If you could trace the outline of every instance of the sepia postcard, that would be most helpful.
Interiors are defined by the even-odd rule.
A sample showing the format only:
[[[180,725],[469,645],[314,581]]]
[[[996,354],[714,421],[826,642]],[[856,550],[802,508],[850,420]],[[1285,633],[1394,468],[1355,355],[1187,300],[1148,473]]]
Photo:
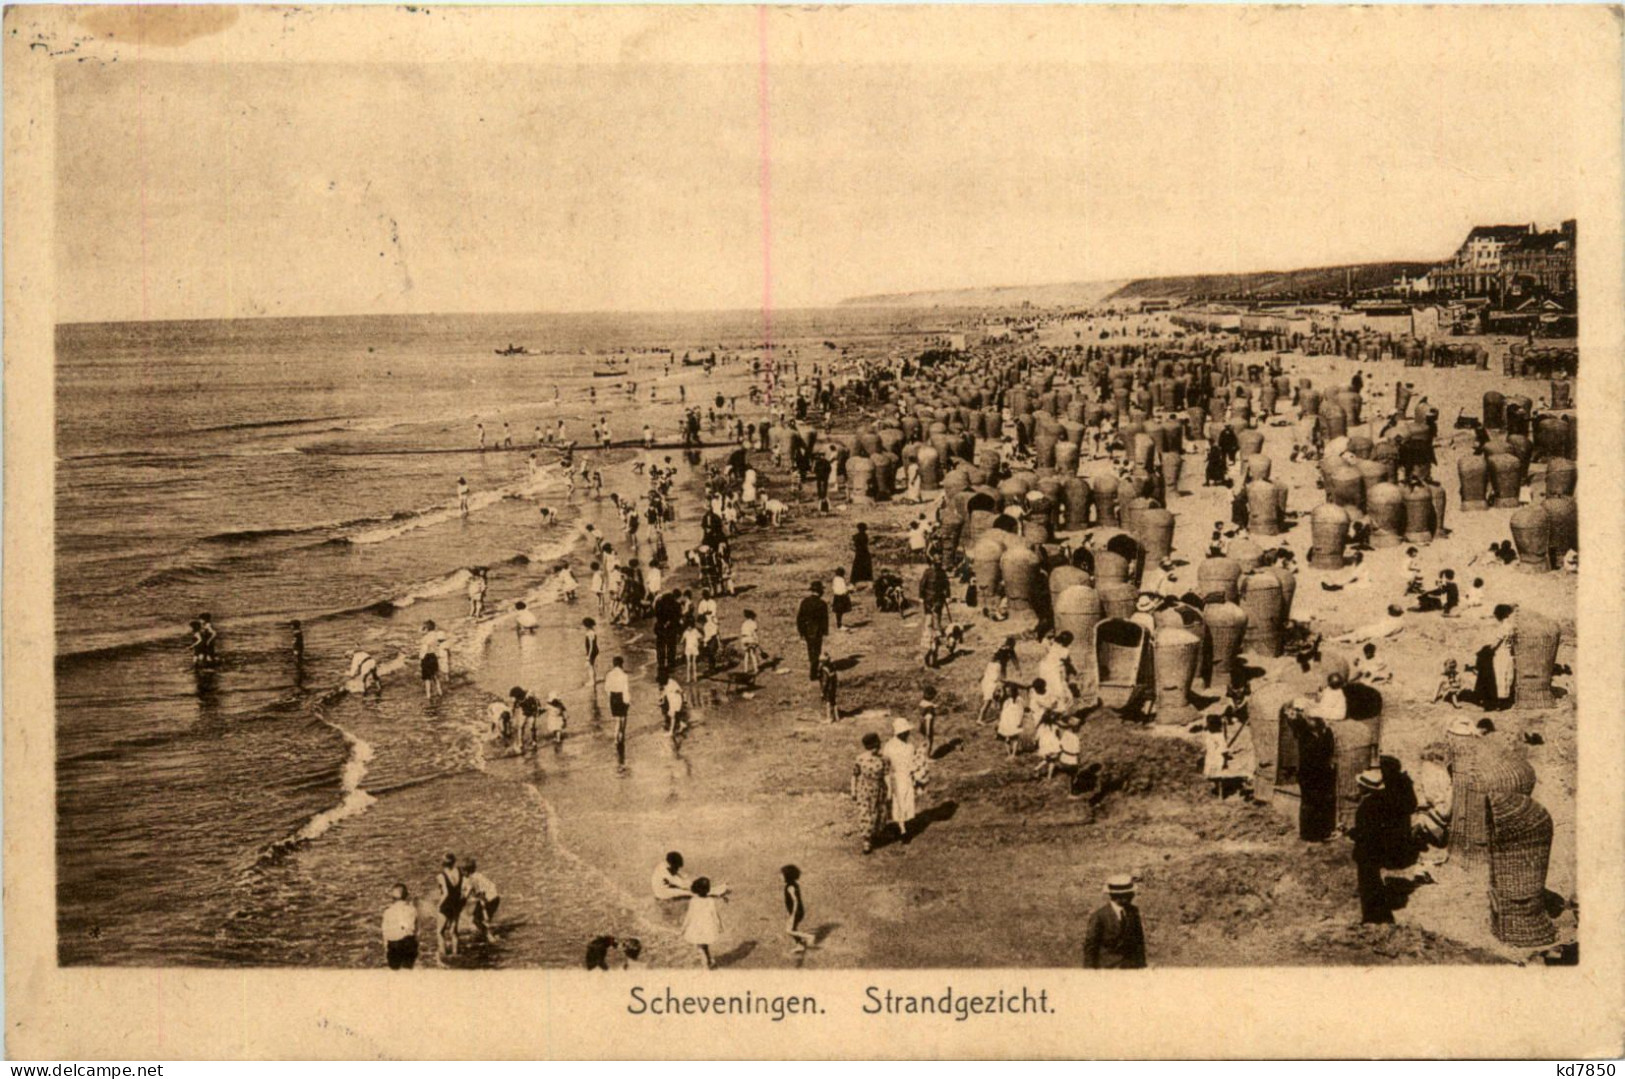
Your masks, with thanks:
[[[1603,7],[416,7],[11,6],[5,11],[5,982],[9,1057],[70,1058],[1596,1057],[1625,1052],[1621,495],[1625,324],[1620,9]]]

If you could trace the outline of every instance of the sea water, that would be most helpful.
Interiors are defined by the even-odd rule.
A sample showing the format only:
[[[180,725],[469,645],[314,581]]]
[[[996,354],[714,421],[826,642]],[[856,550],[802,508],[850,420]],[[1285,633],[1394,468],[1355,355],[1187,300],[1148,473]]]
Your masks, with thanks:
[[[617,438],[635,438],[643,422],[615,381],[593,378],[604,358],[636,351],[637,400],[684,351],[748,350],[765,336],[761,315],[364,317],[59,326],[57,336],[56,599],[58,953],[63,964],[377,964],[377,917],[395,880],[429,900],[441,854],[497,856],[504,895],[524,897],[535,921],[505,927],[505,943],[468,960],[493,965],[575,964],[588,938],[634,923],[628,900],[550,840],[547,804],[522,769],[486,767],[484,704],[460,668],[479,661],[483,632],[462,616],[470,567],[490,566],[493,598],[531,595],[544,603],[559,561],[568,557],[585,587],[581,511],[567,499],[553,452],[528,460],[537,435],[565,419],[568,436],[586,446],[592,419],[608,414]],[[454,630],[452,691],[429,706],[416,677],[416,639],[424,616]],[[879,331],[895,314],[846,311],[775,314],[774,339]],[[379,658],[387,675],[382,700],[344,692],[349,654],[363,647]],[[193,669],[186,623],[206,611],[221,634],[217,668]],[[305,623],[304,660],[292,651],[290,619]],[[456,507],[460,477],[474,492],[466,517]],[[580,650],[574,636],[539,646]],[[497,356],[511,342],[534,354]],[[502,453],[504,423],[518,450]],[[560,511],[544,523],[538,504]]]

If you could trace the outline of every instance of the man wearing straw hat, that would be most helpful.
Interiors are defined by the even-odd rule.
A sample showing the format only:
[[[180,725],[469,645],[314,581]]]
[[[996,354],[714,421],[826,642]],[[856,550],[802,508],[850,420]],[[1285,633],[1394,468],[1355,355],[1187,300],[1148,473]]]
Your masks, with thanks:
[[[1394,920],[1386,895],[1382,870],[1387,850],[1386,836],[1391,832],[1383,818],[1390,812],[1390,800],[1380,796],[1386,787],[1381,769],[1369,769],[1357,777],[1360,798],[1351,835],[1354,842],[1353,859],[1356,865],[1362,924],[1392,924]]]
[[[1083,949],[1083,966],[1087,969],[1143,969],[1147,966],[1143,926],[1138,908],[1134,903],[1135,889],[1133,875],[1121,874],[1109,877],[1104,886],[1107,902],[1094,911],[1087,925]]]

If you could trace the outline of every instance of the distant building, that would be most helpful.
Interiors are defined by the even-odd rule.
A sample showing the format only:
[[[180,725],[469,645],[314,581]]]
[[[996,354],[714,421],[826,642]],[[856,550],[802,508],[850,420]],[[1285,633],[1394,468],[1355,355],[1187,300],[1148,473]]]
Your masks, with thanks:
[[[1146,299],[1141,302],[1140,309],[1142,313],[1161,312],[1170,311],[1174,306],[1171,300],[1165,299]]]
[[[1500,258],[1501,292],[1504,303],[1509,306],[1530,296],[1562,295],[1575,292],[1576,221],[1571,219],[1562,223],[1558,230],[1531,234],[1520,238],[1504,248]]]
[[[1522,225],[1475,226],[1452,258],[1430,273],[1434,291],[1450,295],[1473,296],[1499,295],[1502,287],[1502,253],[1510,245],[1537,234],[1536,225]]]
[[[1432,271],[1412,277],[1402,272],[1395,282],[1394,289],[1399,295],[1420,296],[1430,295],[1433,290]]]

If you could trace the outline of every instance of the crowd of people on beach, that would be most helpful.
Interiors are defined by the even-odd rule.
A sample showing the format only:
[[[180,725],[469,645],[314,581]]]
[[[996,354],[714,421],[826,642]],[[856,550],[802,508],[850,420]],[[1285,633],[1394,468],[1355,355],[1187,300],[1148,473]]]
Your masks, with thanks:
[[[594,710],[607,705],[615,760],[624,766],[635,715],[658,711],[660,733],[675,750],[692,733],[700,685],[720,677],[748,698],[768,672],[801,667],[787,658],[790,628],[739,604],[735,547],[746,532],[774,532],[796,517],[850,521],[850,561],[809,582],[793,613],[793,635],[805,652],[808,713],[831,725],[862,716],[848,787],[851,831],[862,854],[915,842],[929,821],[928,793],[942,764],[946,727],[987,735],[1038,784],[1058,777],[1087,820],[1103,796],[1100,759],[1092,759],[1090,725],[1155,721],[1164,703],[1153,687],[1125,708],[1106,705],[1090,642],[1059,626],[1050,604],[979,576],[937,469],[908,454],[880,500],[908,506],[903,516],[875,508],[878,490],[854,490],[841,425],[918,431],[918,398],[966,371],[1014,385],[1050,372],[1099,409],[1076,430],[1077,475],[1111,475],[1125,492],[1142,489],[1162,450],[1146,459],[1113,401],[1141,399],[1156,346],[1149,339],[1054,354],[1033,347],[962,353],[946,368],[907,357],[851,359],[801,370],[755,365],[744,416],[738,396],[721,393],[695,407],[679,382],[676,441],[683,459],[658,455],[654,425],[643,423],[627,468],[642,490],[606,489],[602,452],[615,445],[607,414],[594,418],[588,452],[538,424],[535,447],[557,450],[568,497],[608,506],[584,527],[586,616],[579,618],[582,666]],[[1495,572],[1520,557],[1506,540],[1464,562],[1430,566],[1425,547],[1405,546],[1401,578],[1377,569],[1369,521],[1351,522],[1346,564],[1314,574],[1320,591],[1352,599],[1391,589],[1384,617],[1339,633],[1324,628],[1325,616],[1285,620],[1283,652],[1319,685],[1288,700],[1274,718],[1295,742],[1299,838],[1315,845],[1349,837],[1362,922],[1392,922],[1384,876],[1425,885],[1448,849],[1453,805],[1445,738],[1494,737],[1494,714],[1512,705],[1517,606],[1496,594]],[[1247,549],[1261,570],[1296,577],[1299,555],[1250,518],[1248,458],[1233,423],[1193,423],[1189,408],[1208,405],[1210,388],[1192,379],[1182,398],[1144,415],[1179,431],[1173,442],[1202,461],[1201,486],[1228,493],[1229,512],[1183,551],[1149,552],[1143,538],[1099,523],[1062,529],[1053,496],[1036,486],[1006,497],[1004,482],[1041,468],[1033,428],[1003,394],[991,430],[974,439],[980,488],[999,491],[988,527],[1044,549],[1044,575],[1063,565],[1093,575],[1107,560],[1126,564],[1133,608],[1121,614],[1153,645],[1162,631],[1224,599],[1202,589],[1192,562],[1228,559]],[[949,717],[934,679],[925,679],[909,714],[842,711],[840,641],[852,631],[860,601],[915,638],[921,675],[935,675],[986,640],[971,714]],[[1179,725],[1197,751],[1195,769],[1216,803],[1253,803],[1263,744],[1255,734],[1262,678],[1237,672]],[[1385,752],[1357,776],[1358,804],[1341,814],[1337,726],[1403,694],[1418,705],[1474,709],[1482,718],[1453,720],[1409,762]],[[1366,395],[1365,427],[1394,447],[1395,478],[1404,492],[1434,486],[1440,413],[1397,382],[1391,411],[1372,393],[1365,364],[1336,389]],[[519,685],[486,705],[486,742],[497,751],[521,756],[564,745],[571,729],[563,684],[533,692]],[[1332,433],[1314,411],[1265,405],[1258,387],[1284,370],[1279,354],[1240,374],[1236,413],[1290,428],[1290,463],[1357,463],[1348,432]],[[491,937],[501,896],[472,860],[447,857],[436,878],[437,954],[455,956],[464,920],[480,940]],[[680,934],[712,968],[730,889],[704,876],[689,878],[675,851],[654,872],[653,897],[684,909]],[[1131,876],[1113,876],[1086,929],[1085,966],[1144,966],[1146,945]],[[1432,693],[1404,685],[1387,656],[1435,618],[1470,623],[1471,652],[1439,656]],[[382,924],[388,965],[409,968],[416,959],[416,923],[407,887],[394,884]],[[426,619],[418,637],[418,672],[428,703],[445,695],[452,666],[452,637]],[[792,953],[816,947],[797,866],[780,873]],[[587,943],[588,969],[634,968],[646,961],[642,940],[609,933]],[[348,680],[364,697],[384,692],[379,657],[360,647],[351,652]],[[494,618],[488,569],[468,569],[468,620]],[[218,633],[206,613],[191,624],[194,666],[218,664]],[[650,663],[624,649],[612,656],[600,635],[648,625]],[[1188,335],[1176,354],[1214,366],[1234,344]],[[519,636],[537,634],[541,624],[531,598],[503,601]],[[580,587],[568,558],[556,566],[552,595],[573,605]],[[1473,453],[1485,450],[1483,424],[1458,415]],[[727,441],[710,461],[699,452],[706,432]],[[1426,437],[1396,427],[1403,412],[1427,427]],[[1347,664],[1328,663],[1322,649],[1354,648]],[[472,492],[460,477],[456,505],[467,516]],[[1557,568],[1575,572],[1578,552],[1560,551]],[[876,534],[896,556],[876,559]],[[513,446],[506,422],[496,446]]]

